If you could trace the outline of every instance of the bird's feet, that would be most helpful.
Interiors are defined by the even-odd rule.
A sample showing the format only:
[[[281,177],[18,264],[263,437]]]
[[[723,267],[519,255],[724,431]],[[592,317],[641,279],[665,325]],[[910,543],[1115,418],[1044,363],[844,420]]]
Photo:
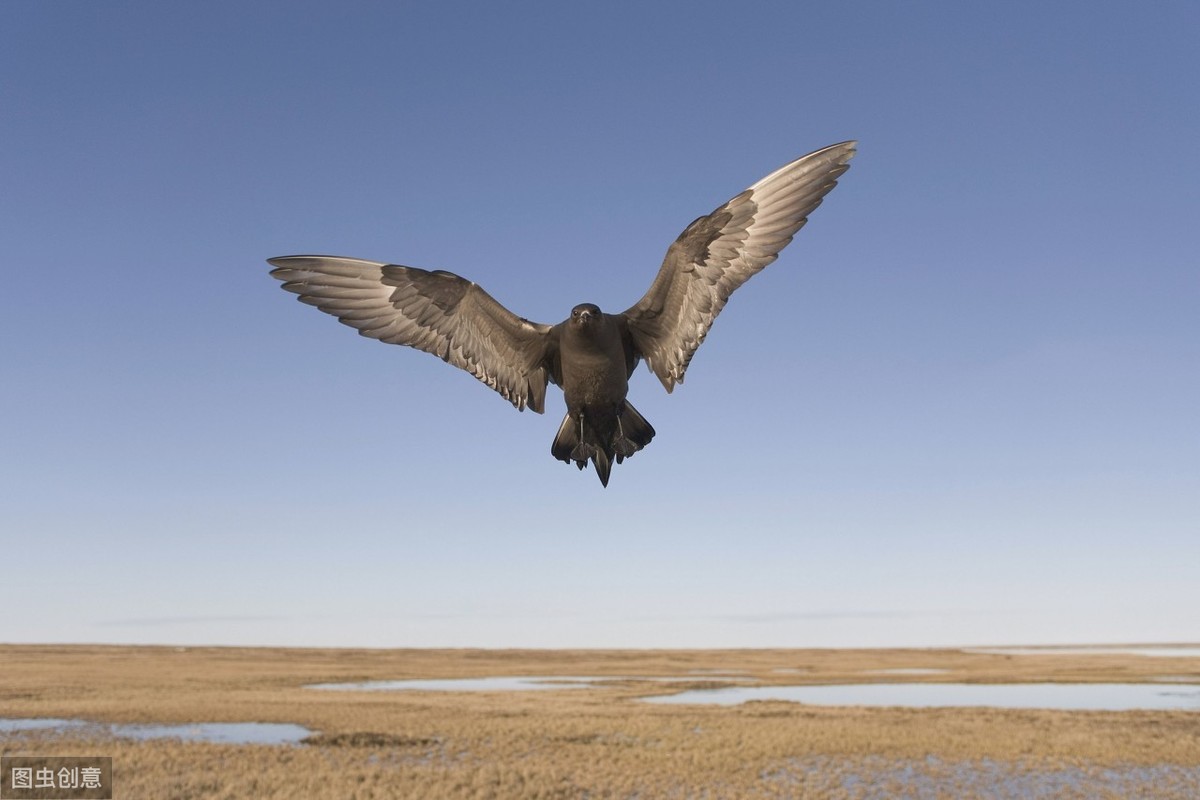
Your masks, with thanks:
[[[638,451],[638,445],[626,437],[619,415],[617,419],[618,433],[614,438],[612,444],[615,455],[619,458],[628,458]]]
[[[614,439],[613,450],[616,455],[621,458],[628,458],[637,452],[638,448],[635,443],[627,438],[621,437]]]
[[[594,458],[596,451],[596,447],[590,444],[585,441],[584,426],[584,416],[581,412],[579,416],[579,427],[578,442],[573,449],[569,457],[578,464],[580,469],[583,469],[589,459]]]

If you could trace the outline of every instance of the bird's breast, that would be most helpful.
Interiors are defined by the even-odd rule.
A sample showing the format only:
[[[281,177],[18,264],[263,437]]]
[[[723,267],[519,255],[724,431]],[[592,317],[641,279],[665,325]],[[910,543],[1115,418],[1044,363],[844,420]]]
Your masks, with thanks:
[[[568,336],[564,339],[560,354],[563,380],[562,386],[568,409],[573,412],[578,412],[584,408],[618,404],[624,400],[628,389],[626,364],[624,351],[618,337],[604,337]]]

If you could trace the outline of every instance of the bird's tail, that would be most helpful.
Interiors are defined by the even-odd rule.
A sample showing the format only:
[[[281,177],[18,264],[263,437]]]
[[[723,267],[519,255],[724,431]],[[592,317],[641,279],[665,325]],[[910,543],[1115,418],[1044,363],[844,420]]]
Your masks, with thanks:
[[[620,416],[618,430],[614,448],[617,463],[621,463],[624,458],[629,457],[646,446],[654,438],[655,430],[648,422],[627,400]]]
[[[607,487],[613,461],[618,464],[646,446],[655,434],[654,429],[631,404],[625,401],[622,412],[605,420],[584,419],[583,425],[568,413],[563,419],[552,446],[551,452],[554,457],[567,463],[574,463],[581,470],[591,461],[602,484]]]

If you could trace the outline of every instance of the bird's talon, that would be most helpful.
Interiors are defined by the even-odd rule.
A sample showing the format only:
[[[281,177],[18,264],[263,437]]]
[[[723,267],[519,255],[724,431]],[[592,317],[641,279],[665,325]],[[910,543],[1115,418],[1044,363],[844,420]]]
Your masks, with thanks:
[[[618,457],[629,457],[638,451],[635,444],[626,438],[622,438],[615,441],[613,445],[614,451]]]

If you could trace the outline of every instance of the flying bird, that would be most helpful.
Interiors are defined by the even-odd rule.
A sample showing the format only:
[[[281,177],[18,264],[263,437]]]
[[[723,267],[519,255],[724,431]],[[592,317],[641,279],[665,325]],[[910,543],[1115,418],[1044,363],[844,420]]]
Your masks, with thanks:
[[[606,313],[590,302],[575,306],[566,320],[555,325],[532,322],[510,312],[475,283],[451,273],[342,257],[303,255],[267,259],[284,289],[370,338],[426,351],[475,376],[519,409],[543,413],[548,381],[562,388],[567,410],[550,450],[555,458],[583,469],[591,461],[602,484],[607,487],[612,465],[634,455],[651,441],[656,431],[627,400],[628,380],[642,359],[670,393],[683,379],[691,359],[733,291],[774,260],[848,168],[857,144],[850,140],[818,150],[782,166],[710,213],[693,221],[671,245],[648,292],[621,314]]]

